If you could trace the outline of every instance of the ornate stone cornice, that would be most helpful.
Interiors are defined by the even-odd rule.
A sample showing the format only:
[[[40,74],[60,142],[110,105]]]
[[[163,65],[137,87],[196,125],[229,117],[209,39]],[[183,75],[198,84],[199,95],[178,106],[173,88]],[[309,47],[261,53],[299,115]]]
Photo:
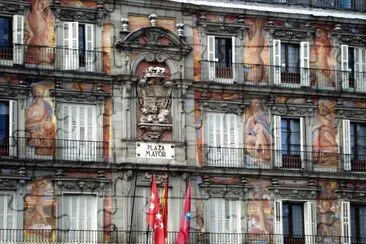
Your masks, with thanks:
[[[231,186],[225,185],[218,185],[204,184],[200,184],[201,194],[202,194],[204,198],[208,199],[209,198],[214,198],[237,199],[242,198],[246,195],[244,194],[252,187],[239,186],[229,185]]]
[[[84,102],[82,101],[93,102],[100,102],[104,101],[105,98],[109,96],[109,94],[102,92],[97,91],[95,92],[84,92],[74,91],[59,89],[50,89],[50,95],[59,99],[67,101]]]
[[[102,177],[90,178],[74,178],[62,176],[57,176],[52,179],[53,183],[54,181],[55,193],[57,190],[57,194],[61,194],[63,192],[97,192],[102,193],[109,187],[110,183],[111,182],[107,179]]]
[[[203,28],[203,33],[208,34],[216,34],[232,36],[233,34],[238,36],[241,40],[243,37],[244,30],[251,28],[250,27],[250,26],[243,23],[229,23],[222,21],[224,22],[215,22],[207,21],[209,20],[203,18],[196,23]]]
[[[166,29],[160,27],[152,26],[150,27],[142,28],[130,33],[126,36],[121,38],[117,41],[115,45],[117,50],[121,51],[126,50],[137,50],[141,52],[146,51],[153,53],[162,53],[167,54],[171,56],[184,56],[191,52],[192,48],[185,40],[174,33]]]
[[[300,200],[304,199],[308,200],[312,199],[316,199],[317,195],[318,195],[319,191],[317,188],[313,187],[302,188],[290,187],[276,186],[272,186],[268,188],[276,198],[281,199],[287,199]]]
[[[99,25],[100,27],[102,24],[104,19],[108,16],[108,12],[104,9],[103,5],[100,6],[94,9],[86,8],[72,8],[59,5],[54,5],[52,8],[54,13],[57,18],[63,21],[74,21],[90,23],[95,23]]]
[[[221,112],[241,114],[243,112],[244,108],[244,106],[246,105],[237,103],[220,101],[215,102],[211,101],[200,101],[201,106],[204,111]]]
[[[340,199],[342,199],[350,201],[366,201],[366,191],[359,191],[343,189],[339,189],[341,190],[336,190],[337,197]]]
[[[294,104],[293,105],[285,104],[274,104],[271,106],[271,110],[272,114],[276,115],[297,116],[299,117],[304,116],[312,116],[313,114],[313,112],[316,107],[317,106],[310,105],[306,106],[302,105],[298,105]]]
[[[342,119],[350,119],[350,118],[354,120],[366,120],[366,109],[349,108],[341,107],[336,107],[335,110],[337,117],[337,118]]]
[[[271,35],[273,39],[278,39],[286,41],[303,41],[307,39],[312,38],[311,37],[315,31],[314,29],[310,27],[311,26],[307,24],[293,23],[288,23],[284,25],[276,25],[273,21],[269,21],[265,27],[263,28]]]
[[[17,14],[24,15],[25,7],[28,6],[28,3],[24,1],[14,1],[10,2],[0,1],[0,13],[3,14],[1,13],[9,14],[9,13],[13,14]]]
[[[349,32],[339,31],[334,31],[331,35],[335,37],[343,44],[358,46],[365,46],[366,44],[366,35],[353,33]]]
[[[10,85],[0,84],[0,97],[16,97],[19,95],[25,95],[29,93],[31,89],[30,87],[26,86],[22,86],[20,85],[16,86]]]

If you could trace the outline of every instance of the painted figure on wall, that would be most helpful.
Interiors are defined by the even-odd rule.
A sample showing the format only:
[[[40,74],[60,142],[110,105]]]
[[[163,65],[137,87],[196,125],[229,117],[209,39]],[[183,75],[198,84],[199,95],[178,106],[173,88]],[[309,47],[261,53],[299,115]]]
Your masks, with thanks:
[[[314,119],[312,131],[313,147],[312,145],[313,157],[313,163],[320,166],[333,167],[337,167],[338,159],[337,127],[335,111],[336,102],[327,100],[319,100],[318,105]]]
[[[244,130],[245,146],[247,154],[251,157],[259,160],[260,161],[255,163],[270,164],[271,152],[271,146],[272,138],[270,130],[270,119],[267,113],[265,112],[261,103],[258,99],[253,99],[251,104],[247,118],[245,122]],[[253,160],[249,160],[250,163]]]
[[[28,31],[28,35],[25,43],[30,46],[26,50],[25,54],[25,58],[27,63],[38,64],[52,64],[54,61],[54,54],[52,49],[48,48],[44,48],[32,47],[35,46],[53,47],[55,40],[55,33],[54,29],[55,19],[50,8],[52,1],[48,0],[30,0],[31,8],[26,20],[26,26]]]
[[[54,155],[55,149],[55,120],[52,107],[50,102],[45,99],[45,95],[47,87],[39,84],[33,86],[32,95],[32,102],[26,110],[26,117],[25,124],[27,141],[27,145],[34,147],[35,153],[37,155],[50,156]]]
[[[248,202],[248,234],[271,234],[273,229],[273,225],[272,206],[268,189],[267,187],[270,185],[270,182],[265,180],[256,180],[250,183],[254,186],[252,193],[251,191],[248,196],[250,200]]]
[[[55,228],[54,209],[53,188],[50,179],[46,177],[42,177],[35,180],[30,184],[27,187],[28,196],[25,199],[24,227],[28,230],[50,230]],[[37,235],[37,232],[32,233]]]
[[[318,215],[317,224],[317,234],[323,239],[318,243],[333,243],[334,239],[333,241],[330,237],[323,237],[326,236],[339,236],[339,233],[341,233],[340,210],[340,207],[337,200],[335,200],[337,197],[335,191],[337,187],[337,182],[329,182],[323,181],[319,182],[321,193],[320,191],[319,199],[317,202],[317,217]]]
[[[246,65],[245,76],[245,80],[250,82],[257,83],[266,82],[266,70],[264,64],[266,63],[263,61],[267,59],[262,55],[267,56],[264,51],[265,45],[266,47],[266,42],[264,34],[264,30],[265,20],[257,18],[255,19],[249,19],[245,21],[250,27],[244,43],[245,48],[244,57],[244,63],[249,65]]]
[[[335,73],[330,70],[335,69],[334,65],[330,62],[335,59],[332,54],[332,45],[331,41],[328,36],[328,30],[321,28],[317,28],[315,33],[314,44],[311,48],[311,66],[317,69],[320,69],[320,71],[315,73],[312,77],[312,85],[316,85],[320,87],[335,87],[336,81]]]

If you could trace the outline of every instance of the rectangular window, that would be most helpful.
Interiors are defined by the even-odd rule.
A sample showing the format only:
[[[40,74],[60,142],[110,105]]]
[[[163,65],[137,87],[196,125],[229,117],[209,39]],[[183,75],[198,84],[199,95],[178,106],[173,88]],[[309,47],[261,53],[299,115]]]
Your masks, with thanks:
[[[61,237],[63,242],[64,241],[96,242],[97,238],[97,199],[96,195],[62,195],[62,202],[61,219],[61,228],[66,232],[60,232]]]
[[[351,88],[359,92],[366,92],[366,49],[359,47],[352,47],[343,44],[341,47],[341,59],[342,81],[342,87],[346,90]]]
[[[85,67],[85,25],[81,24],[79,24],[79,28],[78,32],[79,36],[78,40],[79,44],[78,43],[79,55],[79,63],[80,67]]]
[[[206,146],[205,151],[205,155],[207,159],[207,165],[211,166],[228,167],[240,167],[242,160],[242,148],[239,146],[242,145],[241,140],[242,131],[241,122],[241,117],[235,114],[223,113],[207,113],[206,117],[205,126],[205,142]]]
[[[304,234],[304,208],[303,203],[289,202],[283,202],[282,206],[283,228],[284,239],[285,243],[305,243]]]
[[[10,49],[12,46],[12,19],[8,17],[0,17],[0,42],[1,54],[3,54],[3,51],[8,51],[5,49]]]
[[[297,43],[286,43],[282,42],[281,45],[281,67],[282,65],[281,73],[282,81],[283,83],[287,83],[300,84],[300,68],[299,70],[300,64],[300,45]]]
[[[351,243],[366,243],[366,207],[365,205],[361,205],[351,204]]]
[[[16,138],[14,138],[14,133],[17,128],[17,103],[13,99],[8,101],[0,101],[0,156],[15,156],[16,150],[15,144]]]
[[[352,170],[362,171],[366,171],[366,123],[364,123],[350,122],[350,134],[351,156],[351,160]]]
[[[301,138],[300,119],[286,118],[281,118],[281,143],[282,143],[281,147],[282,159],[283,167],[288,168],[301,168]]]

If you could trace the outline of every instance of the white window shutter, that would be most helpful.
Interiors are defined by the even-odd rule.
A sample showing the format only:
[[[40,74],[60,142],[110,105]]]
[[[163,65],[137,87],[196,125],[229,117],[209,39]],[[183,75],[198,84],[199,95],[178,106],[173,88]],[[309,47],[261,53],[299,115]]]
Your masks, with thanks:
[[[282,244],[283,242],[283,233],[282,210],[282,201],[280,200],[275,200],[274,203],[274,218],[275,222],[274,227],[275,240],[275,244]]]
[[[361,48],[359,49],[360,55],[360,67],[359,80],[356,84],[357,91],[364,92],[366,92],[366,48]]]
[[[306,151],[305,150],[306,130],[305,121],[304,117],[300,117],[300,149],[301,163],[301,167],[304,168],[305,168]]]
[[[17,156],[17,144],[15,144],[19,141],[18,138],[15,138],[16,136],[18,120],[18,112],[17,101],[13,100],[10,100],[9,103],[9,153],[10,155],[8,156]]]
[[[351,152],[350,133],[350,120],[344,120],[342,121],[343,137],[343,156],[344,170],[351,170]]]
[[[351,222],[350,217],[351,219],[350,210],[350,202],[346,201],[342,201],[341,209],[342,219],[342,230],[343,244],[350,244],[351,242],[351,229],[350,224],[351,226]]]
[[[97,57],[96,57],[94,52],[95,44],[94,46],[95,42],[94,32],[95,28],[93,24],[85,24],[85,39],[86,46],[85,55],[86,71],[93,72],[95,68],[95,62],[97,61]]]
[[[66,70],[70,69],[71,65],[71,54],[72,54],[70,50],[71,47],[70,42],[71,37],[70,36],[71,22],[63,22],[63,39],[62,37],[63,45],[63,68]]]
[[[24,60],[24,45],[23,47],[24,41],[24,16],[22,15],[14,15],[13,18],[13,47],[14,45],[13,54],[13,60],[14,64],[23,64]]]
[[[79,43],[78,38],[79,36],[78,31],[79,29],[78,22],[64,22],[63,25],[63,37],[64,59],[64,69],[78,69],[79,67],[79,54],[78,47]]]
[[[310,72],[309,67],[310,69],[310,63],[309,59],[310,53],[309,42],[301,42],[300,45],[300,59],[301,77],[301,86],[310,86]]]
[[[2,191],[1,193],[0,191],[0,228],[3,229],[12,229],[16,228],[16,211],[13,211],[16,209],[15,202],[16,204],[15,197],[15,193],[13,192]],[[0,237],[0,241],[6,242],[7,241],[12,240],[10,239],[15,237],[11,235],[14,233],[9,232],[9,234],[8,234],[4,231]],[[1,238],[6,238],[4,239]]]
[[[237,81],[236,72],[236,59],[237,61],[236,54],[236,37],[233,36],[232,39],[232,69],[233,81]]]
[[[354,86],[355,90],[359,91],[359,85],[361,81],[361,74],[362,70],[361,63],[361,48],[354,48],[354,74],[353,72],[354,78]]]
[[[349,64],[348,49],[348,45],[341,45],[341,63],[342,81],[342,88],[345,89],[349,89]]]
[[[208,45],[207,44],[208,49],[207,54],[208,52],[208,58],[209,66],[208,64],[209,70],[209,79],[210,81],[214,81],[216,77],[216,64],[215,62],[217,61],[215,57],[216,57],[215,52],[215,37],[208,34],[207,39],[208,37],[207,41]]]
[[[304,216],[305,232],[306,244],[314,244],[316,243],[316,239],[315,238],[317,225],[316,216],[316,206],[314,201],[308,201],[304,203]]]
[[[274,153],[275,157],[274,158],[275,162],[274,163],[275,167],[282,167],[282,158],[281,143],[282,145],[281,138],[281,117],[274,114],[273,119],[274,138]]]
[[[281,41],[278,39],[274,39],[273,42],[273,80],[274,84],[280,84],[281,82]]]

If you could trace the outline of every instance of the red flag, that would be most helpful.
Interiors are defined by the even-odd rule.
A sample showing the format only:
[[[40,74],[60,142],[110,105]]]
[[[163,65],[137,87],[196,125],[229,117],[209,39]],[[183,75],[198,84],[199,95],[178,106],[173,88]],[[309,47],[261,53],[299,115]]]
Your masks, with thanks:
[[[156,179],[154,174],[152,178],[151,191],[150,198],[148,203],[147,218],[147,222],[151,229],[152,228],[153,230],[155,222],[156,218],[156,215],[158,212],[156,204],[158,198],[158,194],[156,184]]]
[[[180,222],[180,227],[176,242],[176,244],[183,244],[189,239],[190,229],[190,220],[191,216],[190,212],[191,206],[191,195],[190,182],[189,180],[188,186],[186,192],[184,203],[184,207]]]
[[[151,192],[148,207],[147,215],[147,220],[148,224],[154,231],[154,236],[155,244],[165,244],[164,231],[164,226],[161,213],[160,212],[160,203],[156,185],[156,180],[155,175],[153,175],[151,188]]]
[[[164,231],[164,237],[167,238],[168,218],[168,179],[167,177],[165,182],[163,194],[161,201],[161,213],[163,217]]]

